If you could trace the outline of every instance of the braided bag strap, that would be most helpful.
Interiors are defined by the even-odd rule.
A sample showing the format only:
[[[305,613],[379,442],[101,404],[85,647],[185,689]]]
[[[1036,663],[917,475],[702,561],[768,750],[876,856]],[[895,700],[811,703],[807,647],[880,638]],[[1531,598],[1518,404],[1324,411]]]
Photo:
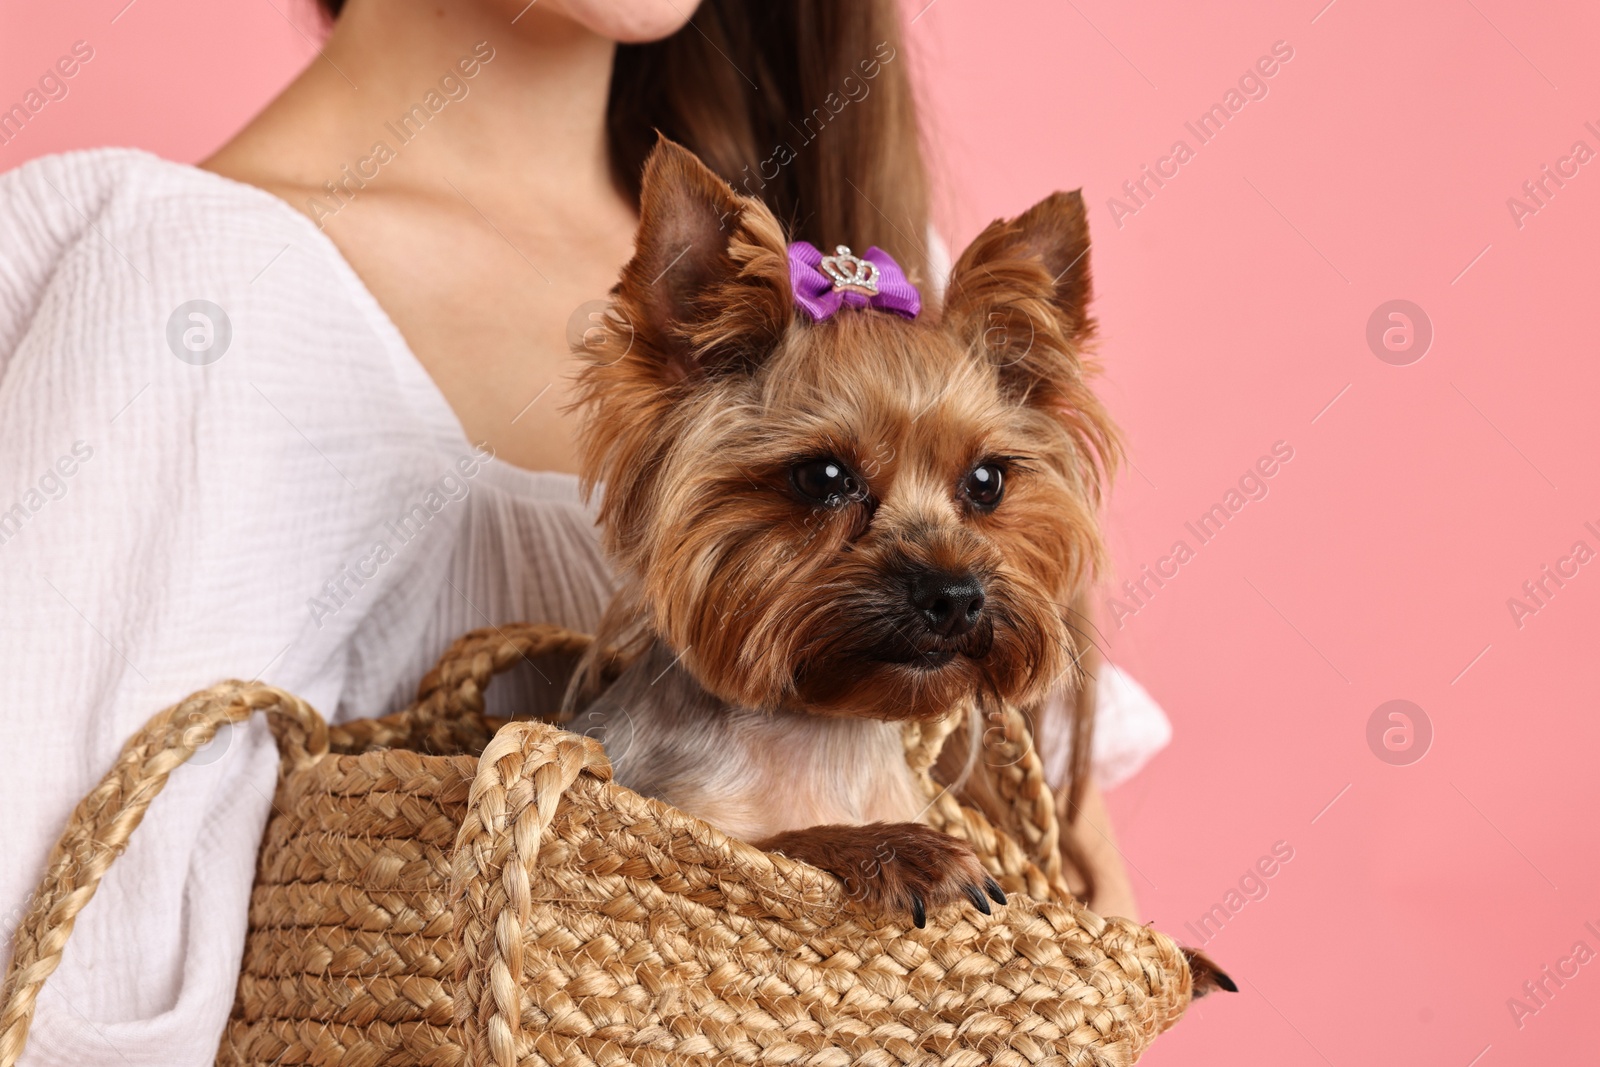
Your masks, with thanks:
[[[126,742],[114,766],[74,810],[48,858],[45,873],[13,938],[13,949],[0,998],[0,1067],[14,1067],[23,1052],[41,988],[58,966],[75,921],[173,773],[225,725],[242,723],[258,712],[268,716],[286,767],[306,766],[328,752],[328,729],[322,717],[302,700],[267,684],[228,681],[194,694],[158,713]]]
[[[983,747],[988,758],[984,762],[997,803],[990,815],[999,818],[1003,829],[1017,840],[1053,882],[1061,879],[1063,873],[1057,805],[1045,777],[1043,764],[1032,736],[1027,716],[1017,707],[1008,705],[989,716]]]
[[[1002,705],[981,714],[968,709],[933,724],[907,724],[901,733],[907,760],[931,801],[925,817],[935,828],[972,842],[981,857],[995,857],[997,848],[1007,853],[999,862],[1010,871],[1013,852],[1038,868],[1047,883],[1064,885],[1058,804],[1046,779],[1026,713],[1013,705]]]
[[[521,663],[547,656],[578,656],[590,648],[592,637],[551,624],[515,623],[476,629],[455,640],[421,682],[417,700],[405,710],[381,718],[356,720],[331,727],[332,748],[340,752],[360,752],[376,747],[403,747],[431,753],[479,752],[499,726],[486,717],[484,693],[492,677]]]
[[[482,754],[454,849],[451,894],[460,944],[455,1017],[465,1041],[468,1067],[515,1067],[521,1024],[524,931],[530,920],[533,904],[530,872],[535,869],[543,833],[555,816],[562,796],[583,773],[609,780],[612,770],[600,743],[540,721],[515,721],[497,732]]]

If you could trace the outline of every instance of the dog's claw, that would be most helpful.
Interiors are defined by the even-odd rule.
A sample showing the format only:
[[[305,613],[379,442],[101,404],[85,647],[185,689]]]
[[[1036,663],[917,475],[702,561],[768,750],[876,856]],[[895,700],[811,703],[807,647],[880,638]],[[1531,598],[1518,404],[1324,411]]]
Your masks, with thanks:
[[[818,866],[838,878],[852,904],[863,911],[902,925],[908,910],[918,929],[927,929],[928,912],[967,900],[985,914],[992,913],[982,893],[1002,902],[1006,899],[967,843],[920,823],[873,823],[862,826],[825,825],[786,832],[760,842],[758,847]]]
[[[996,903],[1004,906],[1007,902],[1007,898],[998,882],[992,878],[986,879],[985,889],[989,897]],[[985,913],[988,913],[985,908]]]
[[[1239,992],[1237,983],[1202,951],[1190,948],[1181,948],[1189,964],[1193,985],[1193,997],[1198,998],[1220,989],[1231,993]]]
[[[991,915],[992,911],[988,900],[982,891],[975,886],[970,884],[962,888],[975,908],[984,915]]]

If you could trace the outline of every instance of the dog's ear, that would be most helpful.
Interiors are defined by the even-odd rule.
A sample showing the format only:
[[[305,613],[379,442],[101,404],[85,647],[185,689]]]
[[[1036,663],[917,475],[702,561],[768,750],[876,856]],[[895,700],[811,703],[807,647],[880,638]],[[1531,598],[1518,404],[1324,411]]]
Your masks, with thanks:
[[[644,539],[660,464],[675,442],[692,427],[696,407],[683,401],[691,395],[713,402],[776,349],[794,318],[786,245],[779,222],[760,201],[738,195],[688,150],[662,137],[647,159],[642,177],[640,221],[633,255],[612,292],[604,329],[588,331],[573,347],[580,360],[572,409],[583,412],[576,441],[586,492],[603,483],[598,516],[608,547],[627,569]]]
[[[1081,192],[1055,193],[1015,219],[993,221],[964,251],[954,267],[945,301],[944,322],[966,345],[980,351],[997,369],[1006,392],[1018,402],[1046,405],[1061,403],[1082,375],[1084,350],[1094,336],[1095,324],[1088,311],[1091,294],[1088,227]]]
[[[635,370],[659,376],[662,384],[672,384],[696,375],[748,368],[760,362],[778,344],[794,315],[786,247],[780,224],[762,202],[738,194],[688,150],[662,136],[644,164],[636,249],[614,292],[614,310],[631,333],[631,359],[638,361]]]
[[[1013,403],[1041,409],[1063,425],[1075,441],[1080,455],[1108,475],[1122,454],[1117,432],[1086,380],[1096,369],[1087,354],[1097,327],[1088,309],[1092,293],[1088,225],[1081,191],[1052,194],[1015,219],[994,221],[965,249],[953,269],[943,309],[943,323],[968,350],[994,367],[1003,392]]]

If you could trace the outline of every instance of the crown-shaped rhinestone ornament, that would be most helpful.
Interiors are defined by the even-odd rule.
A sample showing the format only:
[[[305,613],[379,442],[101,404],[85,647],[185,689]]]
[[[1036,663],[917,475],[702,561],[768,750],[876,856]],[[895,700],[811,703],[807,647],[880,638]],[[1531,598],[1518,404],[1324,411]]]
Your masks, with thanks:
[[[820,267],[832,281],[834,290],[857,293],[869,297],[878,296],[879,269],[876,264],[853,255],[848,246],[838,244],[834,255],[822,257]]]

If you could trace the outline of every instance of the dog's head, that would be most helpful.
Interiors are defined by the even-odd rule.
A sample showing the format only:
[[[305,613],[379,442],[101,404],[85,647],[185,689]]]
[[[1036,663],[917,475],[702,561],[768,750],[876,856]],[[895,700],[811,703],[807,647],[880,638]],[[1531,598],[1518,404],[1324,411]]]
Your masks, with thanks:
[[[888,719],[931,717],[976,694],[1026,703],[1070,675],[1074,657],[1065,604],[1098,565],[1102,552],[1096,517],[1102,486],[1119,451],[1115,431],[1085,382],[1084,347],[1092,335],[1087,224],[1078,194],[1054,194],[1018,218],[989,225],[956,263],[942,313],[910,320],[872,308],[846,308],[819,322],[795,306],[783,229],[761,202],[737,195],[684,148],[663,140],[646,164],[635,254],[614,291],[604,340],[579,348],[580,455],[587,486],[603,483],[600,520],[626,603],[710,693],[739,704]]]

